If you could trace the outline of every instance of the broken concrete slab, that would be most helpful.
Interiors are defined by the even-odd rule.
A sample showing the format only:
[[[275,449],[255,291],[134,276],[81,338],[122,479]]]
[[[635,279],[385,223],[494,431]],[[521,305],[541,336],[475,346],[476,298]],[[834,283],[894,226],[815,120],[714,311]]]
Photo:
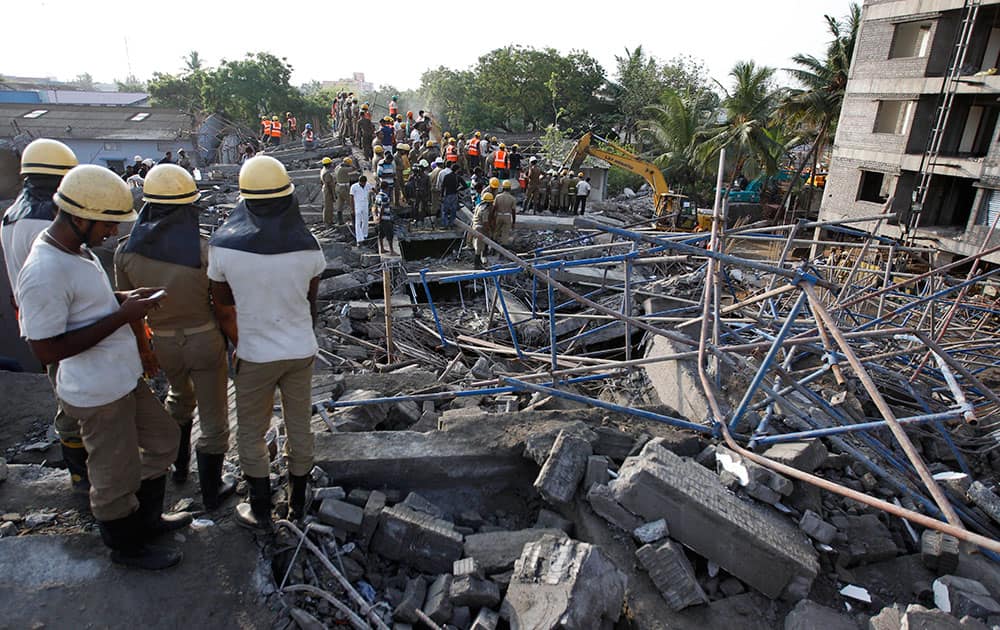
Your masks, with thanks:
[[[330,418],[339,432],[352,432],[371,431],[387,420],[389,404],[366,404],[340,408],[336,409]],[[384,396],[379,391],[366,389],[348,391],[339,397],[337,402],[350,402],[371,400]]]
[[[499,623],[500,617],[498,613],[492,610],[483,608],[479,612],[469,630],[496,630]]]
[[[985,485],[978,481],[973,481],[970,485],[967,495],[969,499],[995,522],[1000,524],[1000,497]]]
[[[708,603],[708,598],[695,577],[694,570],[680,545],[669,540],[657,545],[648,544],[637,550],[636,555],[641,566],[646,570],[654,584],[672,610],[679,611],[690,606]]]
[[[435,518],[441,519],[445,519],[446,514],[441,508],[415,492],[410,492],[400,505],[407,507],[413,510],[427,514]]]
[[[389,559],[406,563],[422,571],[439,574],[451,570],[454,561],[462,557],[463,549],[463,537],[453,529],[451,524],[401,506],[394,506],[381,510],[379,523],[372,540],[371,546],[374,551]]]
[[[364,515],[364,511],[360,508],[347,502],[331,498],[323,500],[318,513],[321,521],[326,524],[331,525],[349,533],[360,532]]]
[[[676,410],[680,416],[696,422],[707,422],[709,417],[709,406],[698,376],[695,362],[691,360],[674,360],[648,364],[643,366],[644,371],[659,399],[666,406]],[[675,354],[690,350],[689,346],[685,346],[658,334],[649,342],[646,357],[651,358]],[[647,313],[652,310],[647,306]]]
[[[825,521],[816,513],[810,510],[806,510],[799,522],[799,526],[805,533],[818,542],[825,544],[830,544],[835,539],[837,532],[836,527]]]
[[[791,480],[757,463],[742,457],[733,451],[723,446],[716,446],[716,460],[719,473],[725,471],[737,477],[750,495],[754,496],[753,490],[758,484],[776,493],[786,497],[791,495],[794,489],[794,485]],[[764,498],[756,497],[773,504],[778,500],[767,500],[771,497]]]
[[[610,524],[626,532],[631,532],[642,525],[642,520],[621,505],[618,501],[610,487],[606,485],[593,485],[587,493],[587,499],[593,510]]]
[[[559,538],[566,538],[566,534],[560,530],[550,529],[525,529],[516,531],[501,531],[475,534],[467,536],[465,540],[464,550],[465,556],[473,558],[478,566],[488,575],[502,572],[511,569],[522,554],[525,545],[537,541],[547,535]]]
[[[378,524],[380,515],[387,503],[387,497],[383,492],[376,490],[370,492],[363,509],[363,515],[360,536],[362,543],[365,548],[369,546]]]
[[[534,487],[545,500],[556,505],[565,505],[571,501],[586,471],[588,459],[592,453],[590,442],[563,431],[557,437],[547,459],[534,483]]]
[[[539,630],[604,628],[616,622],[620,617],[626,582],[625,577],[598,547],[563,537],[547,536],[527,544],[516,563],[508,590],[500,611],[509,622],[511,630]]]
[[[452,579],[450,589],[451,602],[455,606],[467,606],[473,609],[482,608],[493,608],[500,603],[501,595],[498,585],[492,581],[470,574],[466,574],[461,576],[457,576]]]
[[[617,479],[610,484],[613,495],[621,506],[647,520],[665,518],[670,525],[671,536],[700,555],[717,563],[734,576],[772,598],[777,598],[784,592],[804,598],[819,570],[817,553],[803,533],[779,514],[743,501],[723,488],[715,474],[694,462],[681,458],[653,442],[645,446],[639,456],[626,459]]]
[[[3,511],[19,511],[25,513],[40,510],[55,510],[60,512],[72,509],[90,511],[87,496],[74,494],[70,487],[69,477],[66,471],[33,464],[7,464],[8,477],[6,482],[0,483],[0,506],[4,506]]]
[[[562,517],[561,515],[548,509],[542,508],[540,510],[534,527],[537,529],[558,529],[564,531],[567,535],[571,535],[573,531],[574,525],[573,521]]]
[[[435,579],[428,588],[425,603],[424,601],[423,611],[426,615],[439,624],[443,624],[451,620],[453,608],[450,596],[450,589],[453,577],[449,574],[442,574]]]
[[[786,617],[784,623],[784,630],[858,630],[858,625],[849,617],[835,610],[807,599],[799,601]]]
[[[953,575],[945,575],[935,580],[932,587],[935,605],[940,609],[960,618],[966,615],[983,619],[995,615],[1000,615],[1000,603],[992,597],[988,589],[978,581]]]
[[[778,443],[763,451],[762,456],[794,468],[810,473],[821,467],[828,457],[828,451],[820,439],[812,439],[803,441]]]
[[[565,423],[561,426],[545,431],[539,431],[527,436],[524,442],[524,453],[525,457],[532,460],[539,466],[543,466],[547,460],[558,436],[563,433],[577,437],[591,443],[597,439],[597,433],[585,422],[573,420]]]
[[[408,580],[402,598],[400,602],[393,611],[393,618],[398,621],[413,624],[418,623],[420,619],[415,610],[421,609],[426,598],[427,588],[427,582],[423,576],[417,576]]]
[[[651,544],[669,536],[669,530],[667,522],[663,519],[659,519],[645,524],[633,530],[634,537],[640,542],[644,544]]]
[[[609,461],[607,457],[598,455],[591,455],[587,460],[585,476],[584,474],[583,488],[588,489],[595,484],[606,484],[610,481],[609,466]]]
[[[900,630],[963,630],[962,624],[958,618],[938,609],[928,609],[917,604],[910,604],[901,618]]]

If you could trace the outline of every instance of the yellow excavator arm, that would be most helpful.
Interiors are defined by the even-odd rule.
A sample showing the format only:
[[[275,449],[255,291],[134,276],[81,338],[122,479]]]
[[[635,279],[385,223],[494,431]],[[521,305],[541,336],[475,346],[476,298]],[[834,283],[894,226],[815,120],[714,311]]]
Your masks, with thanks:
[[[681,201],[684,197],[671,191],[660,169],[653,164],[644,160],[617,144],[588,132],[580,138],[564,162],[574,172],[579,170],[585,158],[589,155],[607,162],[625,170],[642,176],[653,190],[655,202],[654,216],[658,218],[662,217],[671,223],[671,227],[679,227],[676,222],[680,209]],[[610,150],[593,145],[595,139],[608,146]]]

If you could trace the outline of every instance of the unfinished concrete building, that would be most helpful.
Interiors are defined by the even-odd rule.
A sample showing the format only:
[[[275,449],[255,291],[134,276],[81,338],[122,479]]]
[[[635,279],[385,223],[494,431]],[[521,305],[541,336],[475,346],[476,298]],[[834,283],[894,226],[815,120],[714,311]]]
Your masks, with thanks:
[[[953,256],[973,255],[981,248],[993,221],[1000,212],[1000,144],[996,141],[1000,109],[1000,3],[995,0],[866,0],[821,211],[821,220],[878,215],[891,197],[889,212],[897,215],[877,227],[881,235],[900,236],[910,228],[910,236]],[[871,230],[877,226],[874,221],[864,225]],[[988,259],[998,262],[996,254]]]

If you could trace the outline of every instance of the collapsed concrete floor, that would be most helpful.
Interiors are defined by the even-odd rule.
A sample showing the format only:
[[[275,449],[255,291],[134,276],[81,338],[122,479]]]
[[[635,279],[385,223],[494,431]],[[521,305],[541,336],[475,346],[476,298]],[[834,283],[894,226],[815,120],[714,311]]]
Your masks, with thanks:
[[[329,262],[320,287],[319,359],[313,381],[316,458],[309,515],[299,528],[280,524],[274,537],[256,539],[233,522],[234,498],[173,541],[187,556],[179,569],[141,576],[110,566],[84,502],[71,495],[49,425],[55,403],[44,375],[1,373],[0,446],[7,461],[0,487],[0,604],[9,612],[0,627],[177,626],[288,628],[354,627],[555,628],[975,628],[1000,626],[1000,570],[987,554],[886,513],[761,465],[728,447],[712,427],[713,405],[684,340],[635,328],[637,322],[690,327],[706,277],[697,252],[657,253],[645,271],[590,260],[623,246],[582,219],[548,214],[519,218],[513,248],[539,267],[548,264],[539,249],[552,249],[574,264],[551,264],[551,277],[630,319],[616,319],[598,309],[572,308],[546,321],[552,295],[533,279],[452,278],[476,274],[463,233],[398,230],[412,251],[402,259],[379,256],[372,240],[357,248],[349,228],[313,225]],[[755,447],[772,461],[910,509],[923,498],[911,472],[883,472],[871,459],[903,457],[882,427],[875,442],[840,434]],[[969,450],[989,437],[997,413],[963,377],[979,423],[952,427],[951,437],[967,449],[962,458],[928,431],[913,431],[918,448],[976,531],[996,539],[999,523],[989,509],[999,459],[993,449]],[[877,417],[860,386],[838,387],[827,364],[804,352],[799,374],[822,386],[819,397],[806,388],[755,403],[735,430],[739,438],[776,439],[834,411],[860,423]],[[730,325],[755,324],[728,334],[747,347],[737,364],[717,367],[721,403],[731,415],[766,360],[756,329],[775,337],[790,306],[780,302],[767,317],[748,318],[729,301]],[[318,222],[316,157],[285,149],[308,221]],[[593,220],[608,226],[632,226],[652,202],[648,195],[593,206]],[[218,223],[233,200],[235,170],[221,167],[211,174],[206,230]],[[274,497],[278,518],[288,511],[283,486],[282,431],[278,411],[272,431]],[[743,300],[775,288],[746,270],[728,276]],[[914,396],[933,408],[952,401],[946,388],[917,381]],[[878,381],[900,413],[914,402],[881,371]],[[197,476],[182,486],[171,485],[168,504],[197,502]],[[324,154],[361,158],[353,148],[327,145]],[[870,345],[869,356],[898,354],[900,348]],[[392,354],[387,351],[385,302],[391,309]],[[995,367],[979,373],[994,388]],[[226,468],[239,472],[232,450]],[[616,288],[634,291],[624,303]]]

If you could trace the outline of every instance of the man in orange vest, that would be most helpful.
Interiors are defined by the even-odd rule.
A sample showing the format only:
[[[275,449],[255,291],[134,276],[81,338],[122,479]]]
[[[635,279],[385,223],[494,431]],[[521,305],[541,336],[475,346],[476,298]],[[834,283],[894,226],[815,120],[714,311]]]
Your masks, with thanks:
[[[445,161],[452,165],[457,164],[459,160],[458,147],[457,149],[456,139],[452,137],[448,139],[448,143],[445,149]]]
[[[270,142],[272,126],[271,120],[266,116],[262,116],[262,122],[261,120],[262,130],[262,136],[261,141],[263,145],[268,145]]]
[[[297,133],[297,120],[295,116],[293,116],[292,112],[286,112],[286,118],[287,130],[288,136],[290,140],[295,140]]]
[[[282,134],[282,125],[277,115],[272,116],[271,131],[271,144],[276,146],[281,144]]]
[[[474,135],[474,138],[470,140],[466,147],[466,153],[469,172],[474,172],[480,165],[480,143],[481,133],[477,131]]]
[[[389,114],[394,120],[398,112],[398,95],[393,95],[388,105]]]
[[[509,154],[508,154],[505,143],[500,143],[497,150],[492,155],[492,167],[494,172],[494,176],[502,180],[509,178]]]

